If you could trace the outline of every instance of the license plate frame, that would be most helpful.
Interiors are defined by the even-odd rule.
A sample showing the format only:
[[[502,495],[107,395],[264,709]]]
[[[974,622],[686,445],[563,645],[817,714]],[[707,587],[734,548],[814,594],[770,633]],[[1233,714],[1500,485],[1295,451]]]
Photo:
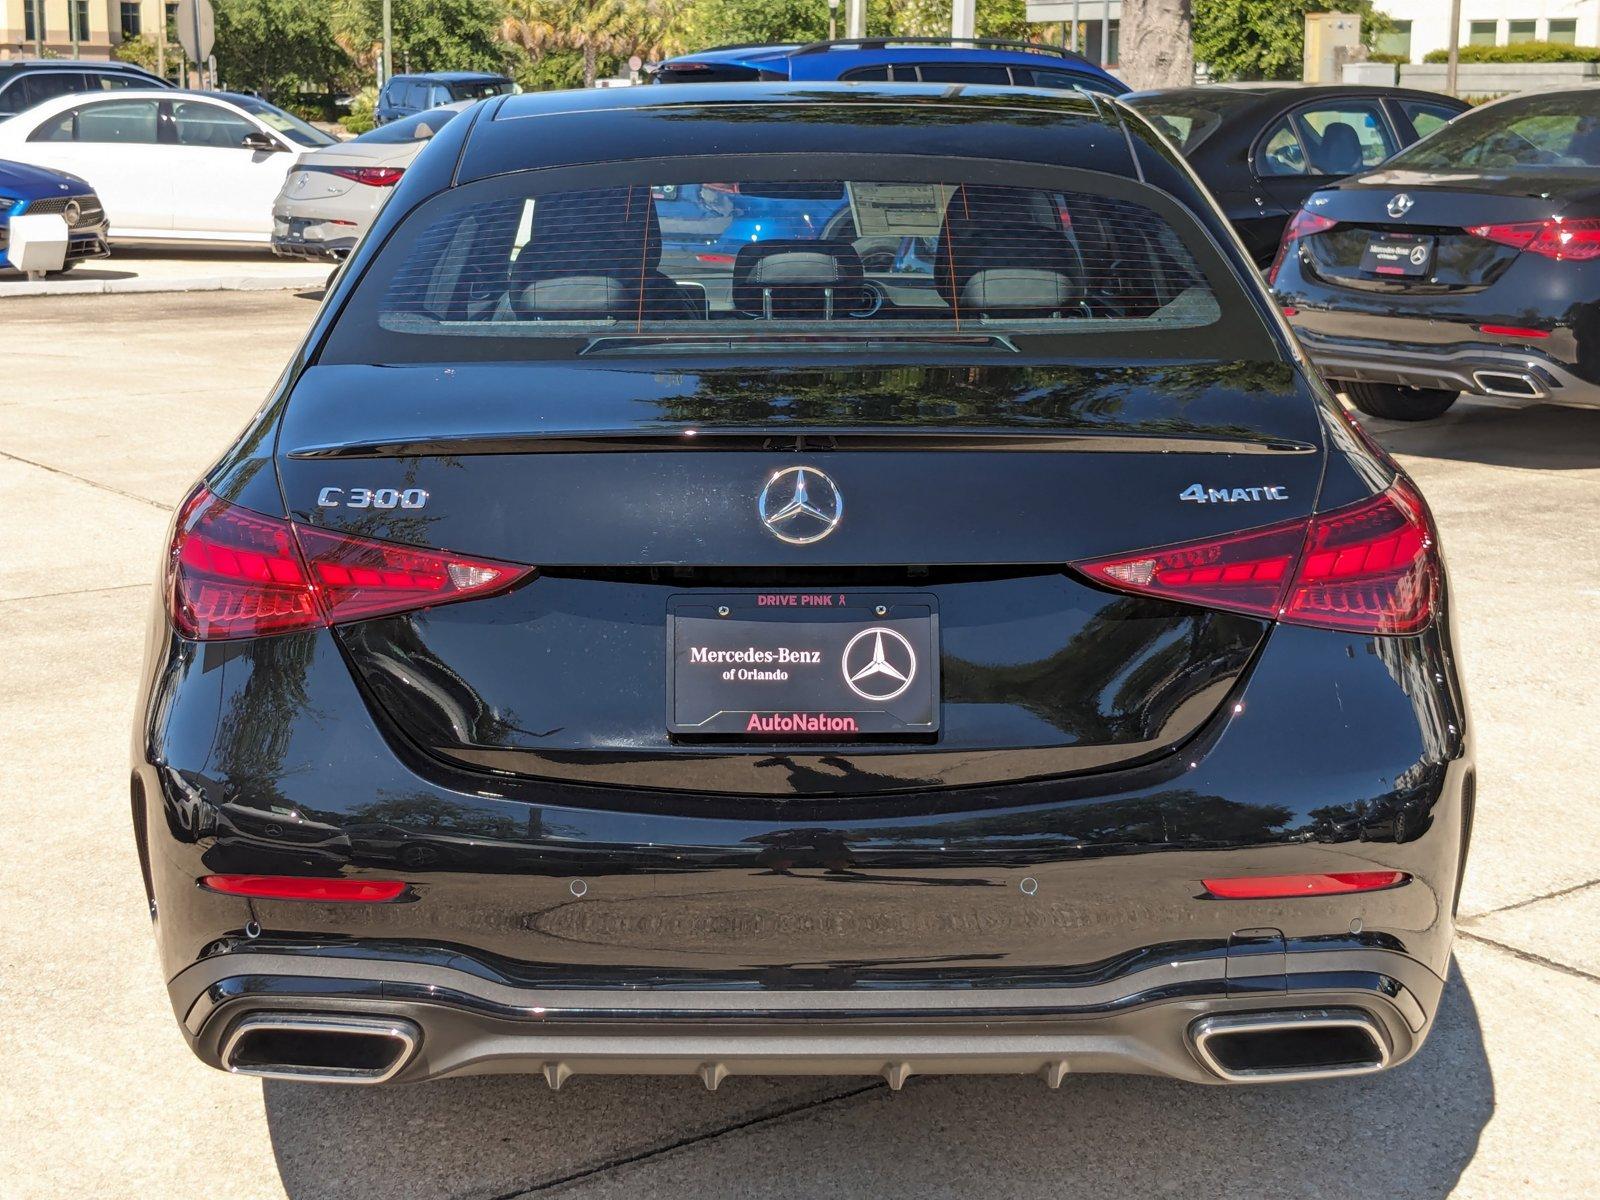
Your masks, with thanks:
[[[1436,250],[1436,237],[1423,234],[1372,234],[1363,253],[1361,269],[1364,274],[1394,278],[1421,278],[1431,274]]]
[[[893,593],[845,588],[831,591],[797,590],[672,595],[667,601],[667,732],[676,739],[745,742],[929,741],[937,735],[941,719],[939,614],[936,597],[922,593]],[[846,678],[847,661],[856,679]]]

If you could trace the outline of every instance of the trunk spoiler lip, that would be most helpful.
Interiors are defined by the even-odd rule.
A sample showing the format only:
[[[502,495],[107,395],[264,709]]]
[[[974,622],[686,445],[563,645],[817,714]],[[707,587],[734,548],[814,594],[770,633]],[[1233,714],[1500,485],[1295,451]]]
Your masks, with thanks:
[[[1207,432],[1108,430],[1104,431],[932,428],[821,427],[792,430],[734,427],[704,428],[668,428],[520,431],[361,439],[301,446],[285,452],[289,459],[313,460],[554,453],[612,453],[636,451],[851,452],[918,451],[1153,453],[1274,455],[1318,453],[1321,448],[1311,443],[1243,431]]]

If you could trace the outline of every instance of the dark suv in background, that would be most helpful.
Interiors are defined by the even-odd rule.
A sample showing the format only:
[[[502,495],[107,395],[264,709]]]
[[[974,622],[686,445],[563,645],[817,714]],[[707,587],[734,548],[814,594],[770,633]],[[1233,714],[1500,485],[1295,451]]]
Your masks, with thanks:
[[[0,63],[0,121],[48,100],[63,95],[100,92],[129,88],[172,87],[169,82],[132,64],[117,62],[92,62],[68,60],[20,60]]]
[[[507,76],[491,73],[461,71],[393,75],[381,91],[375,112],[376,122],[380,125],[459,101],[469,101],[509,94],[516,90],[516,85]]]

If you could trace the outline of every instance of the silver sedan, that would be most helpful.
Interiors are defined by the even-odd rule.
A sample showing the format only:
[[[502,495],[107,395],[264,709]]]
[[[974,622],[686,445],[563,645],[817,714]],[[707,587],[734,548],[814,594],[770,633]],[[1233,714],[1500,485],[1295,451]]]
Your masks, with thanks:
[[[340,260],[357,244],[405,171],[429,139],[473,101],[464,101],[440,107],[382,126],[360,136],[304,155],[288,173],[273,206],[272,248],[278,256]]]

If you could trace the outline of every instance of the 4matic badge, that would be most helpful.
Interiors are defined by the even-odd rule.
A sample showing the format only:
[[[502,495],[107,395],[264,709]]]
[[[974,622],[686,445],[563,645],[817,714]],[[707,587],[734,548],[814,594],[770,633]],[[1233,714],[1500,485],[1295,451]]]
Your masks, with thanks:
[[[1276,485],[1226,488],[1209,488],[1199,483],[1194,483],[1179,493],[1179,500],[1200,503],[1226,503],[1272,501],[1285,501],[1289,499],[1286,486]]]

